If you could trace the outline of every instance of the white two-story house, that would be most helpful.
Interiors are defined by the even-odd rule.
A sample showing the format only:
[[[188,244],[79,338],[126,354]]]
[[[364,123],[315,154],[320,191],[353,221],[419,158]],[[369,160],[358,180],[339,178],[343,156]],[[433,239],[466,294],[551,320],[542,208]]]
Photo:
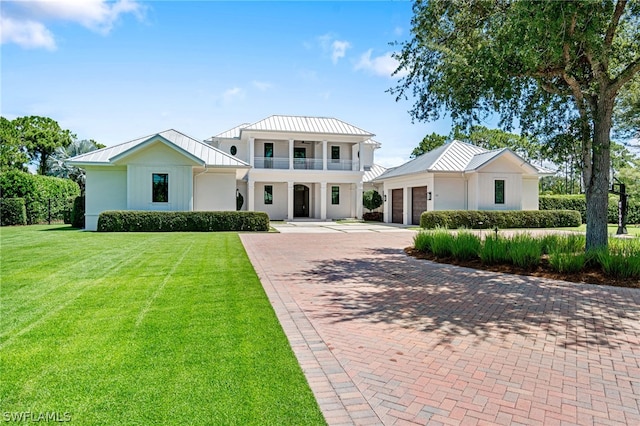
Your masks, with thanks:
[[[381,144],[372,140],[373,134],[335,118],[288,116],[275,115],[251,124],[243,124],[204,141],[197,140],[174,130],[168,130],[74,157],[67,162],[86,169],[86,229],[96,230],[99,213],[106,210],[164,210],[168,211],[235,210],[238,193],[244,200],[241,210],[266,211],[273,220],[304,218],[324,220],[362,216],[362,199],[365,174],[370,181],[384,169],[373,166],[374,152]]]
[[[363,179],[365,172],[370,172],[373,166],[374,152],[381,144],[372,140],[373,134],[335,118],[274,115],[251,124],[246,123],[214,136],[205,142],[251,165],[246,175],[237,182],[237,187],[245,202],[242,209],[264,211],[274,220],[302,218],[313,218],[321,220],[353,217],[362,218]]]

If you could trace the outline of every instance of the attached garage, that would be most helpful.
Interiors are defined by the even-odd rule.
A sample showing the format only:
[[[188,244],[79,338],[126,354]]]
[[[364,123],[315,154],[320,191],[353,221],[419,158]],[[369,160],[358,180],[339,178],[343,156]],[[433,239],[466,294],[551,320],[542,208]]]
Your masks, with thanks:
[[[392,223],[396,223],[403,224],[403,189],[392,189]]]
[[[427,210],[427,186],[423,186],[419,187],[412,187],[412,225],[420,225],[420,217],[423,212]]]

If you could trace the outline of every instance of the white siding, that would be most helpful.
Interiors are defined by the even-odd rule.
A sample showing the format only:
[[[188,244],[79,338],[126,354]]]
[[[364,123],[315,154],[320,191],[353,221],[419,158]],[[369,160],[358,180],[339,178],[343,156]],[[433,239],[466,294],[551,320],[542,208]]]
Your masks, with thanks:
[[[196,173],[194,177],[195,181],[194,194],[194,210],[207,211],[236,211],[236,187],[235,170],[225,172],[218,172]],[[246,209],[246,197],[244,209]]]
[[[128,210],[154,210],[177,211],[188,211],[192,210],[193,203],[192,194],[192,166],[149,165],[128,165]],[[154,203],[152,200],[152,177],[153,173],[168,174],[169,186],[168,194],[169,196],[169,201],[165,203]]]
[[[478,201],[479,183],[479,179],[478,174],[474,173],[469,176],[467,182],[467,195],[468,193],[467,208],[469,210],[478,210]]]
[[[127,210],[127,172],[125,167],[104,167],[96,168],[86,167],[86,202],[85,229],[95,231],[97,228],[98,215],[105,210]]]
[[[498,173],[478,173],[479,182],[478,201],[478,210],[521,210],[522,206],[521,200],[522,188],[522,177],[520,174]],[[505,204],[495,204],[495,180],[505,180]]]
[[[462,210],[466,209],[465,197],[466,193],[465,188],[465,178],[461,176],[436,175],[434,180],[435,186],[435,190],[432,195],[434,199],[434,210]],[[430,187],[428,191],[432,191]]]
[[[537,177],[523,177],[522,182],[522,210],[539,210],[539,182]]]
[[[231,155],[231,147],[235,146],[237,150],[235,156],[237,158],[248,163],[250,161],[249,156],[248,150],[248,146],[247,142],[243,140],[233,139],[220,139],[218,144],[218,148],[223,151]],[[263,152],[262,153],[260,156],[262,156]]]

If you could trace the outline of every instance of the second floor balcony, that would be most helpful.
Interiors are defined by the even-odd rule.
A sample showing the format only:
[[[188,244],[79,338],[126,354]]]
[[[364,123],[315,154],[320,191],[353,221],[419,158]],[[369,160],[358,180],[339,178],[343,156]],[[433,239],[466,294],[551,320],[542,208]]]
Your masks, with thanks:
[[[278,169],[285,170],[289,169],[294,170],[324,170],[322,159],[312,158],[293,158],[293,162],[287,157],[255,157],[254,162],[254,167],[260,169]],[[351,160],[343,160],[327,159],[326,170],[355,171],[359,171],[359,162]]]

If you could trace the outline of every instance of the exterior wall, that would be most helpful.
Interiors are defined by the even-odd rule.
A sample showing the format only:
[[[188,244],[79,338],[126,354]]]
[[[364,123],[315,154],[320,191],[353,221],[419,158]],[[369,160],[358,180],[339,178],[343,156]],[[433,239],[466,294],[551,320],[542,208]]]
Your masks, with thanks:
[[[467,185],[467,189],[466,187],[468,197],[467,202],[467,210],[478,210],[478,203],[479,181],[478,174],[474,173],[468,176]]]
[[[236,181],[235,170],[227,171],[216,171],[212,172],[200,173],[194,173],[194,210],[207,211],[236,211]]]
[[[127,208],[131,210],[155,210],[178,211],[188,211],[193,209],[193,176],[192,171],[194,163],[181,153],[161,142],[157,142],[145,148],[122,159],[120,163],[127,164],[128,185],[127,192]],[[153,173],[165,173],[169,175],[169,203],[152,203],[152,177]]]
[[[432,192],[432,199],[427,201],[427,211],[435,210],[435,190],[437,190],[434,184],[434,175],[430,173],[418,173],[406,176],[401,176],[384,180],[382,184],[383,191],[381,192],[384,201],[383,206],[384,221],[387,223],[392,223],[392,191],[395,189],[403,189],[403,224],[408,225],[411,223],[412,208],[412,187],[418,187],[427,186],[429,192]]]
[[[532,177],[523,177],[522,182],[522,210],[539,210],[539,181],[537,176]]]
[[[256,182],[255,185],[254,208],[255,211],[263,211],[267,213],[271,220],[284,220],[287,218],[288,208],[288,186],[286,182]],[[264,185],[273,185],[273,204],[264,204]]]
[[[128,201],[127,206],[129,210],[155,210],[178,211],[188,211],[193,209],[193,181],[192,166],[147,165],[128,165]],[[152,175],[155,173],[164,173],[168,174],[169,184],[169,201],[165,203],[156,203],[152,202]]]
[[[363,167],[371,167],[374,163],[374,157],[375,145],[371,144],[361,144],[362,147],[360,155],[360,159],[362,163]]]
[[[355,200],[354,199],[355,194],[354,193],[353,184],[345,184],[327,183],[327,196],[326,200],[327,212],[327,218],[332,219],[336,219],[353,217],[352,207]],[[339,186],[339,204],[336,205],[332,204],[332,186]],[[359,203],[363,203],[361,199]]]
[[[247,211],[248,207],[248,194],[247,181],[237,180],[236,183],[236,187],[238,192],[242,195],[243,199],[243,204],[241,208],[241,211]]]
[[[522,176],[519,174],[505,173],[478,173],[478,210],[522,210]],[[505,180],[505,204],[495,204],[494,192],[495,188],[495,180]]]
[[[467,209],[465,183],[466,178],[457,174],[443,174],[441,175],[435,175],[433,188],[428,189],[433,193],[432,199],[434,200],[433,206],[433,210],[463,210]]]
[[[127,172],[126,167],[86,167],[86,202],[85,229],[93,231],[97,230],[97,223],[99,214],[103,211],[110,210],[127,210]]]
[[[245,162],[249,163],[249,158],[248,147],[247,142],[237,139],[219,139],[215,146],[219,149],[231,155],[231,147],[235,146],[237,150],[235,157]]]

